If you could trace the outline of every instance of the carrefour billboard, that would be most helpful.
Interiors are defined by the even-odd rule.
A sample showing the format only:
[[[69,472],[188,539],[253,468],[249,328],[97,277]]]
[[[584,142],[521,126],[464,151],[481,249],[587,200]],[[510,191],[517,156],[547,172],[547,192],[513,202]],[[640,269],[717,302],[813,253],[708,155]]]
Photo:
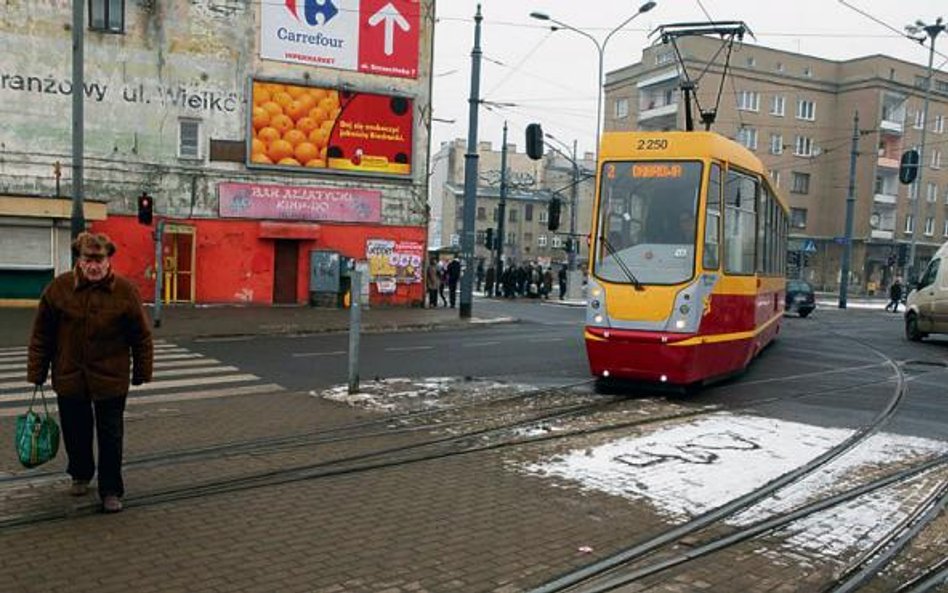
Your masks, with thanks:
[[[252,81],[252,110],[249,124],[248,143],[249,166],[298,170],[333,170],[404,176],[411,175],[413,116],[413,102],[410,98],[319,87],[260,81]]]
[[[420,0],[274,0],[261,2],[261,58],[396,77],[417,78],[418,72],[419,46]]]

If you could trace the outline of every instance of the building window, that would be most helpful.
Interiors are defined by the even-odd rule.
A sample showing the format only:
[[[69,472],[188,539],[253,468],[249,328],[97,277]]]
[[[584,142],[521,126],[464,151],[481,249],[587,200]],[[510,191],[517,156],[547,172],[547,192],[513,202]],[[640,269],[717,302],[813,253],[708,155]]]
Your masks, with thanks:
[[[810,173],[791,172],[791,192],[799,194],[808,194],[810,181]]]
[[[192,119],[179,119],[179,157],[189,159],[201,159],[200,146],[200,130],[201,124],[200,120]]]
[[[757,148],[757,130],[754,128],[742,128],[738,130],[737,137],[737,141],[749,149],[754,150]]]
[[[926,217],[925,228],[924,234],[927,236],[931,236],[934,234],[934,230],[935,222],[933,217]]]
[[[931,164],[931,168],[936,169],[941,169],[941,154],[940,150],[934,149],[932,152]]]
[[[534,204],[526,204],[524,208],[524,220],[528,222],[533,221],[533,214]]]
[[[922,129],[924,126],[925,113],[921,110],[915,111],[914,124],[914,129]]]
[[[124,0],[89,0],[89,29],[95,31],[118,33],[124,32]]]
[[[910,214],[906,216],[904,230],[905,233],[912,233],[914,230],[914,216]]]
[[[515,245],[516,239],[516,233],[511,231],[506,233],[506,240],[505,244],[508,246],[512,246]]]
[[[944,119],[945,119],[943,115],[936,115],[934,121],[934,126],[933,131],[940,134],[944,132]]]
[[[796,118],[799,119],[811,121],[815,120],[815,102],[807,100],[801,99],[798,100]]]
[[[545,248],[547,245],[547,236],[545,235],[539,235],[537,238],[537,243],[538,247]]]
[[[758,92],[752,91],[739,91],[737,98],[737,108],[740,110],[757,112],[759,109],[759,100],[760,96]]]
[[[511,208],[508,213],[508,221],[511,222],[517,222],[518,220],[518,212],[515,208]]]
[[[756,62],[755,57],[752,56],[748,57],[746,61],[747,67],[752,68],[756,66]]]
[[[524,236],[524,244],[527,245],[531,245],[533,241],[533,234],[529,232],[525,232],[523,238]]]
[[[544,224],[548,222],[548,211],[545,209],[541,208],[538,213],[538,222],[540,223],[544,223]]]
[[[806,78],[812,77],[812,71],[811,67],[807,66],[803,68],[803,76],[808,77]]]
[[[927,88],[927,83],[928,79],[926,76],[916,75],[915,78],[915,86],[918,88],[923,89]]]
[[[554,235],[552,238],[552,247],[557,249],[562,247],[562,238],[558,235]]]
[[[781,95],[773,95],[771,103],[771,115],[782,117],[785,115],[785,97]]]
[[[791,208],[790,217],[790,223],[792,228],[805,229],[807,222],[807,209],[799,208]]]
[[[948,93],[948,81],[942,80],[935,80],[935,90],[942,93]]]
[[[927,194],[926,198],[928,202],[932,203],[936,202],[937,198],[937,184],[930,182],[927,185]]]
[[[492,219],[492,221],[496,223],[498,220],[498,209],[496,206],[493,210]]]
[[[780,187],[780,182],[781,176],[779,170],[770,170],[770,175],[773,182],[774,187]]]
[[[943,232],[943,236],[948,237],[948,220],[947,218],[944,222]]]
[[[783,139],[782,135],[778,134],[771,134],[771,146],[770,150],[771,154],[779,155],[783,153]]]
[[[775,68],[776,72],[783,72],[785,71],[785,67],[783,63],[781,62],[777,62]]]
[[[484,245],[486,238],[485,231],[481,230],[477,230],[475,234],[475,245]]]
[[[812,142],[811,138],[803,136],[796,136],[795,139],[794,155],[808,157],[812,156]]]
[[[672,52],[661,52],[656,54],[655,61],[656,65],[660,65],[672,62],[674,58]]]
[[[917,200],[919,193],[919,188],[917,182],[913,182],[909,187],[909,200]]]
[[[482,220],[480,221],[486,220],[486,208],[484,207],[478,207],[477,210],[477,220]]]
[[[627,98],[620,98],[615,101],[615,118],[620,119],[626,118],[629,114],[629,102]]]

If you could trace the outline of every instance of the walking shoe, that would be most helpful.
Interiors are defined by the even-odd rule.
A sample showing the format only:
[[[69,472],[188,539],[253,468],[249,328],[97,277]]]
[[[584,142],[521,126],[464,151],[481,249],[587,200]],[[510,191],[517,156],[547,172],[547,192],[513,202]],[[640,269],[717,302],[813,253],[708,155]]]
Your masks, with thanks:
[[[107,495],[103,498],[102,507],[104,513],[117,513],[123,511],[123,505],[121,499],[115,495]]]
[[[85,496],[88,492],[89,488],[89,480],[81,480],[73,479],[72,483],[69,489],[69,495],[77,497]]]

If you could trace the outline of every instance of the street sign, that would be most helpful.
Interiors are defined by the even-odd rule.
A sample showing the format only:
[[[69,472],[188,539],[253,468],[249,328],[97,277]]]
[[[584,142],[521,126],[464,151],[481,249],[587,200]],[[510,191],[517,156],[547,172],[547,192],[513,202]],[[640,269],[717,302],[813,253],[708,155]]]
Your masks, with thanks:
[[[834,241],[836,244],[843,245],[847,244],[849,242],[847,238],[845,237],[834,237]]]
[[[805,253],[815,253],[817,250],[815,243],[812,239],[805,239],[801,250]]]
[[[281,0],[261,2],[260,54],[263,59],[300,63],[311,66],[351,70],[377,75],[408,78],[418,78],[420,7],[419,0]]]

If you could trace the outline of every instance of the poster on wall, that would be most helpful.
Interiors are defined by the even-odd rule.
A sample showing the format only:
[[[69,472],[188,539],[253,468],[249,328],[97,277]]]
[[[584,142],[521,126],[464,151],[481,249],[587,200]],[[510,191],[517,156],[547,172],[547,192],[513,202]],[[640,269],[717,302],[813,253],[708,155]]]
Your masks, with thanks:
[[[420,0],[283,0],[261,3],[260,56],[265,59],[361,72],[378,75],[406,78],[418,78],[420,5]]]
[[[366,254],[369,265],[369,274],[372,282],[376,283],[381,292],[383,287],[393,292],[396,284],[405,284],[420,283],[422,279],[422,269],[424,246],[420,241],[404,241],[369,239],[366,244]]]
[[[411,175],[413,115],[413,102],[410,98],[325,88],[257,81],[252,82],[252,107],[249,125],[249,166],[302,170],[334,170],[402,176]]]

